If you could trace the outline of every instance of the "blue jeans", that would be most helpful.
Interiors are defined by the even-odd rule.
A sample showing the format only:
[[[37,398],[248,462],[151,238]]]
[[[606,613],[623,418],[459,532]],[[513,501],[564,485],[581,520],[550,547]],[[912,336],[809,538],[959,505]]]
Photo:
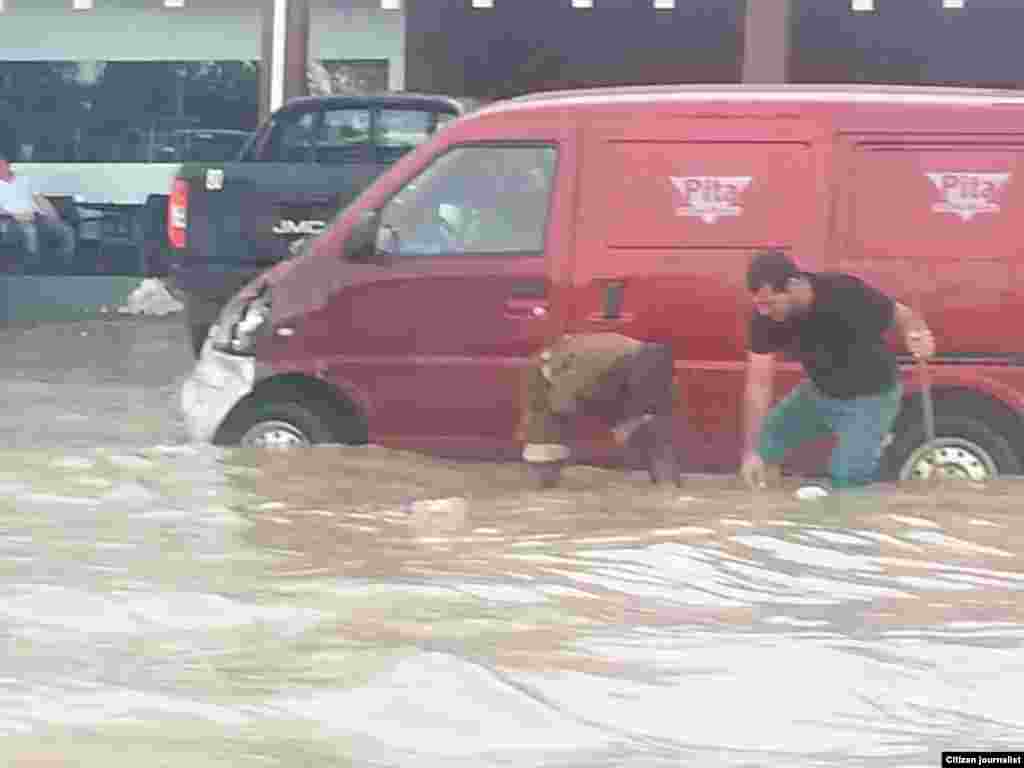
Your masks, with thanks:
[[[762,427],[759,451],[766,464],[781,464],[787,454],[802,443],[834,434],[839,438],[831,457],[829,473],[834,489],[867,485],[876,480],[885,440],[900,409],[902,394],[901,384],[879,395],[842,399],[826,397],[808,380],[799,385],[770,411]]]

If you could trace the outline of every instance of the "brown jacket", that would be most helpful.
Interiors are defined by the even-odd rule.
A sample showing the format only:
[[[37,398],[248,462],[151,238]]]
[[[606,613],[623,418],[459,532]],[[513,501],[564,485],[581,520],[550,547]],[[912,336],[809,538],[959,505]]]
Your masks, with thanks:
[[[642,348],[645,343],[617,333],[593,333],[563,336],[532,358],[524,374],[522,414],[520,437],[529,445],[556,445],[562,443],[565,417],[575,414],[579,401],[603,398],[601,388],[605,375],[626,357]]]

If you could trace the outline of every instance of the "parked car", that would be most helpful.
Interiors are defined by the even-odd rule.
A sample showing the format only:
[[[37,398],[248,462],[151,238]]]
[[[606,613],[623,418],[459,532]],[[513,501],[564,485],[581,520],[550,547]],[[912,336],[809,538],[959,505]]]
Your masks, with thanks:
[[[459,101],[437,94],[387,93],[378,95],[309,97],[292,100],[268,119],[234,162],[185,162],[176,173],[166,211],[167,237],[172,248],[170,275],[176,289],[185,296],[185,317],[196,356],[223,303],[252,277],[269,266],[294,255],[305,242],[323,231],[334,214],[346,205],[387,168],[465,110]]]
[[[195,440],[255,445],[365,442],[463,456],[515,456],[520,369],[555,333],[611,330],[673,345],[680,398],[679,439],[689,470],[733,471],[739,463],[749,297],[744,280],[751,255],[763,247],[782,248],[810,271],[838,270],[857,274],[902,302],[921,308],[936,336],[939,353],[931,367],[937,443],[926,444],[916,369],[902,358],[906,397],[883,463],[890,478],[927,473],[932,448],[940,446],[949,470],[976,479],[1020,472],[1024,446],[1024,346],[1016,325],[1024,319],[1024,238],[1018,225],[1024,211],[1020,140],[1024,133],[1024,97],[1009,92],[897,87],[712,86],[627,88],[540,94],[496,104],[458,121],[380,177],[297,258],[260,275],[235,296],[221,314],[181,395],[190,433]],[[608,441],[584,429],[577,445],[582,460],[606,461]],[[803,375],[794,362],[783,366],[780,395]],[[827,452],[813,451],[797,469],[813,472]]]

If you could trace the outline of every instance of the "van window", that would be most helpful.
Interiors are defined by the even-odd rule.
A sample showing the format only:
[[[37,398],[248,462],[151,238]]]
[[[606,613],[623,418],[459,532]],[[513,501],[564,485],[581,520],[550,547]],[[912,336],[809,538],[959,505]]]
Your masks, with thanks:
[[[382,210],[381,226],[390,229],[398,256],[409,257],[442,254],[503,254],[542,253],[551,195],[556,154],[554,147],[489,145],[455,148],[438,159],[397,194]]]

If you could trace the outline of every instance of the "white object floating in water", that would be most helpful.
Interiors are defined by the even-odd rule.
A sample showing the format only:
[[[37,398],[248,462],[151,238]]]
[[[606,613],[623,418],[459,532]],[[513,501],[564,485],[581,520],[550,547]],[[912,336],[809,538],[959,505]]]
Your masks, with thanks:
[[[460,497],[447,498],[427,500],[418,500],[413,502],[410,506],[410,511],[415,514],[465,513],[468,509],[467,499]]]
[[[799,500],[814,500],[823,498],[829,495],[828,489],[819,486],[802,486],[795,492],[794,497]]]
[[[118,308],[118,312],[123,314],[144,315],[164,315],[182,311],[184,308],[183,304],[172,296],[161,280],[154,278],[145,278],[140,284],[129,296],[125,305]]]

